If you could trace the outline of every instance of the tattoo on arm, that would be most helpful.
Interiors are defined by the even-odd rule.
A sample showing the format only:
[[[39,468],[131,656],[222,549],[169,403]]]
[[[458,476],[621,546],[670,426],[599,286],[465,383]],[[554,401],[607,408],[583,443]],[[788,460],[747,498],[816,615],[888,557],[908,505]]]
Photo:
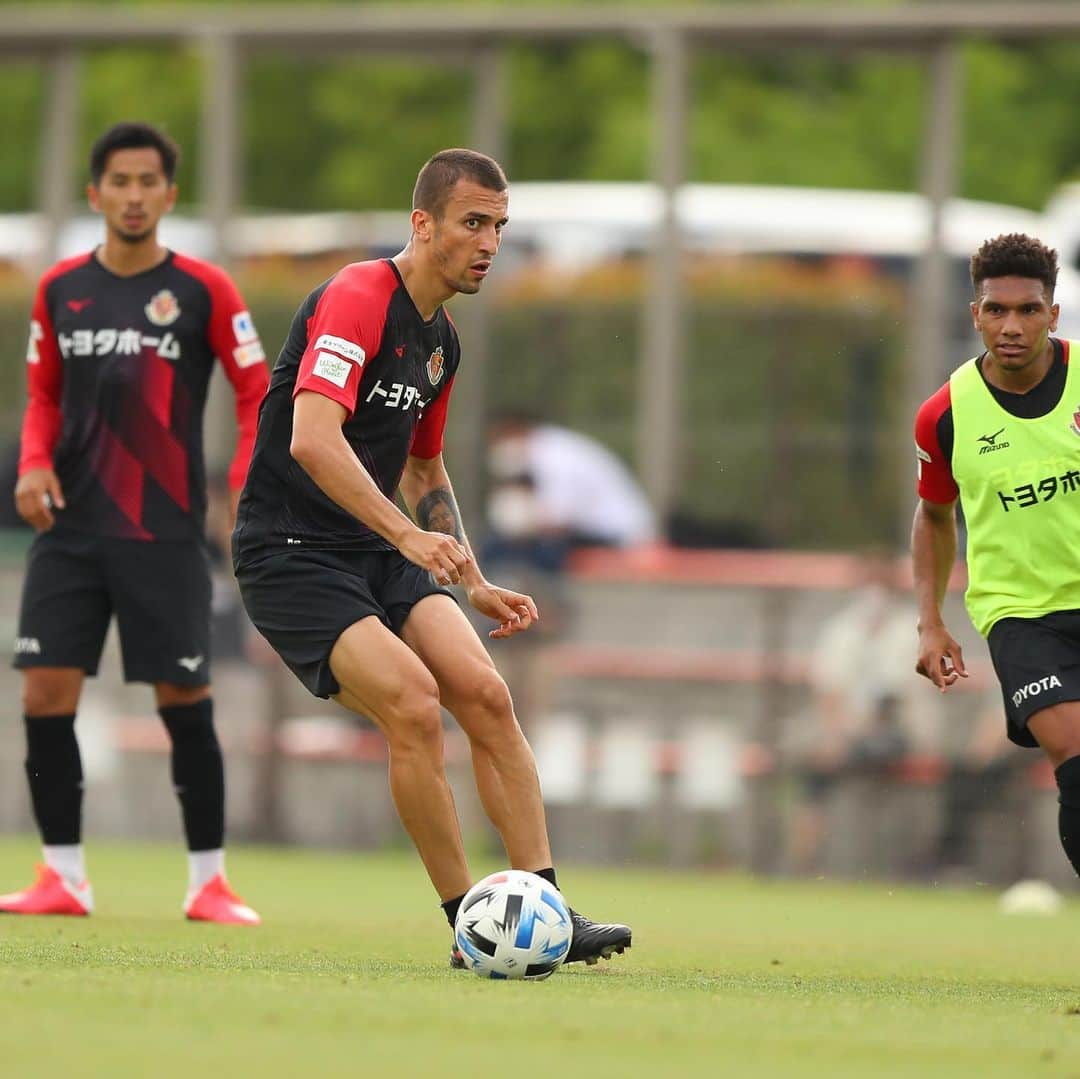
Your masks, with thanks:
[[[440,487],[427,493],[418,501],[416,509],[416,519],[420,527],[427,531],[442,532],[453,536],[464,543],[464,534],[461,522],[461,515],[450,487]]]

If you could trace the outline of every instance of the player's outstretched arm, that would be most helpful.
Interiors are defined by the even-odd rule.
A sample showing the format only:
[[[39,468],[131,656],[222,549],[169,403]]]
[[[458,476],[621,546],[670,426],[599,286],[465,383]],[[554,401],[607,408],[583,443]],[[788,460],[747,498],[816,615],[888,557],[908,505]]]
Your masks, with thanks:
[[[485,579],[478,566],[468,541],[441,453],[431,458],[409,456],[400,484],[401,493],[421,529],[442,532],[454,536],[467,552],[469,559],[461,578],[471,605],[481,613],[500,624],[488,634],[493,638],[507,637],[529,628],[539,617],[535,603],[530,596],[492,584]]]
[[[951,637],[944,623],[941,611],[949,579],[955,560],[957,545],[955,503],[939,504],[920,499],[914,518],[911,543],[914,584],[919,611],[918,632],[919,636],[917,672],[931,680],[943,693],[961,677],[968,677],[960,645]]]

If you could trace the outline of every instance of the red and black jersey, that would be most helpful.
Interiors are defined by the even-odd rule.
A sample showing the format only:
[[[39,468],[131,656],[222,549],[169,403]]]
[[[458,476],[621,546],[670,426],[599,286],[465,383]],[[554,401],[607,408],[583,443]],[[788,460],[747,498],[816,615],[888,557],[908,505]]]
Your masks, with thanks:
[[[918,461],[918,494],[923,500],[941,504],[951,503],[959,497],[959,490],[952,473],[952,461],[954,438],[950,383],[946,382],[937,392],[923,403],[916,416],[915,427],[916,452]],[[1050,369],[1040,382],[1027,393],[1021,394],[1010,393],[984,382],[996,401],[1007,412],[1022,419],[1035,419],[1048,414],[1057,406],[1065,387],[1066,366],[1069,360],[1068,341],[1050,338],[1055,354]],[[982,375],[982,356],[977,364]]]
[[[331,500],[291,456],[294,399],[299,392],[312,391],[335,400],[349,410],[342,431],[352,450],[386,497],[393,500],[409,454],[430,459],[442,451],[447,405],[461,354],[456,329],[442,306],[428,322],[419,314],[392,260],[351,263],[313,291],[299,308],[272,374],[270,388],[261,409],[256,444],[239,511],[234,545],[237,557],[266,546],[301,544],[312,547],[369,550],[393,549],[392,545]]]
[[[190,540],[204,535],[206,492],[202,427],[208,384],[216,356],[235,390],[239,438],[228,479],[233,488],[242,486],[254,441],[259,403],[269,381],[264,354],[251,318],[236,287],[223,269],[170,251],[164,261],[146,272],[124,277],[110,273],[92,253],[58,262],[40,281],[34,303],[27,359],[29,399],[23,424],[19,473],[52,466],[63,489],[66,508],[57,512],[57,523],[80,532],[148,541]]]

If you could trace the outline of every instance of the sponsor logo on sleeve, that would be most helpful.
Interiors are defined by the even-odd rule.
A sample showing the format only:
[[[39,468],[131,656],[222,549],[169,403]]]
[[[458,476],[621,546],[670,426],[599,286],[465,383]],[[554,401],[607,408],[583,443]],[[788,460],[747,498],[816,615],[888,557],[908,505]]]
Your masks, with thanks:
[[[154,295],[144,309],[148,320],[156,326],[169,326],[179,318],[181,311],[178,301],[174,294],[169,289],[162,289]]]
[[[260,342],[256,340],[247,344],[239,346],[233,350],[233,357],[238,367],[245,368],[265,361],[265,354]]]
[[[353,367],[351,363],[329,352],[322,351],[317,354],[316,361],[312,370],[313,374],[342,388],[346,386],[349,374]]]
[[[31,320],[29,337],[27,349],[26,362],[29,364],[36,364],[40,362],[40,354],[38,346],[39,342],[44,339],[44,331],[41,323],[37,320]]]
[[[360,345],[347,339],[328,334],[323,334],[316,341],[314,347],[315,351],[324,350],[332,352],[343,358],[362,366],[366,359],[366,353]]]
[[[917,460],[917,478],[921,481],[923,472],[923,463],[931,463],[932,460],[931,455],[916,443],[915,445]]]
[[[250,311],[242,310],[232,315],[232,326],[235,338],[238,345],[248,344],[259,340]]]

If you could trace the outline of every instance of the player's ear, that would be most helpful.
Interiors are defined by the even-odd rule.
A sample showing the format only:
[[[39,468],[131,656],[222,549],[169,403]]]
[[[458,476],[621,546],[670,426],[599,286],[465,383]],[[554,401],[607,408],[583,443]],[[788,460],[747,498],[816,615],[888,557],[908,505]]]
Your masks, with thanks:
[[[420,239],[426,242],[431,239],[433,228],[433,219],[431,214],[427,211],[417,208],[412,211],[411,216],[411,224],[413,233]]]
[[[1049,328],[1051,332],[1056,332],[1060,313],[1060,305],[1056,303],[1052,303],[1050,308],[1051,318]]]
[[[981,331],[979,316],[979,305],[977,301],[973,301],[969,305],[974,326],[977,331]]]
[[[86,190],[87,200],[90,207],[94,212],[100,212],[100,205],[97,188],[94,183],[88,183]]]
[[[178,196],[178,188],[175,182],[169,184],[167,199],[164,212],[167,213],[171,211],[174,207]]]

